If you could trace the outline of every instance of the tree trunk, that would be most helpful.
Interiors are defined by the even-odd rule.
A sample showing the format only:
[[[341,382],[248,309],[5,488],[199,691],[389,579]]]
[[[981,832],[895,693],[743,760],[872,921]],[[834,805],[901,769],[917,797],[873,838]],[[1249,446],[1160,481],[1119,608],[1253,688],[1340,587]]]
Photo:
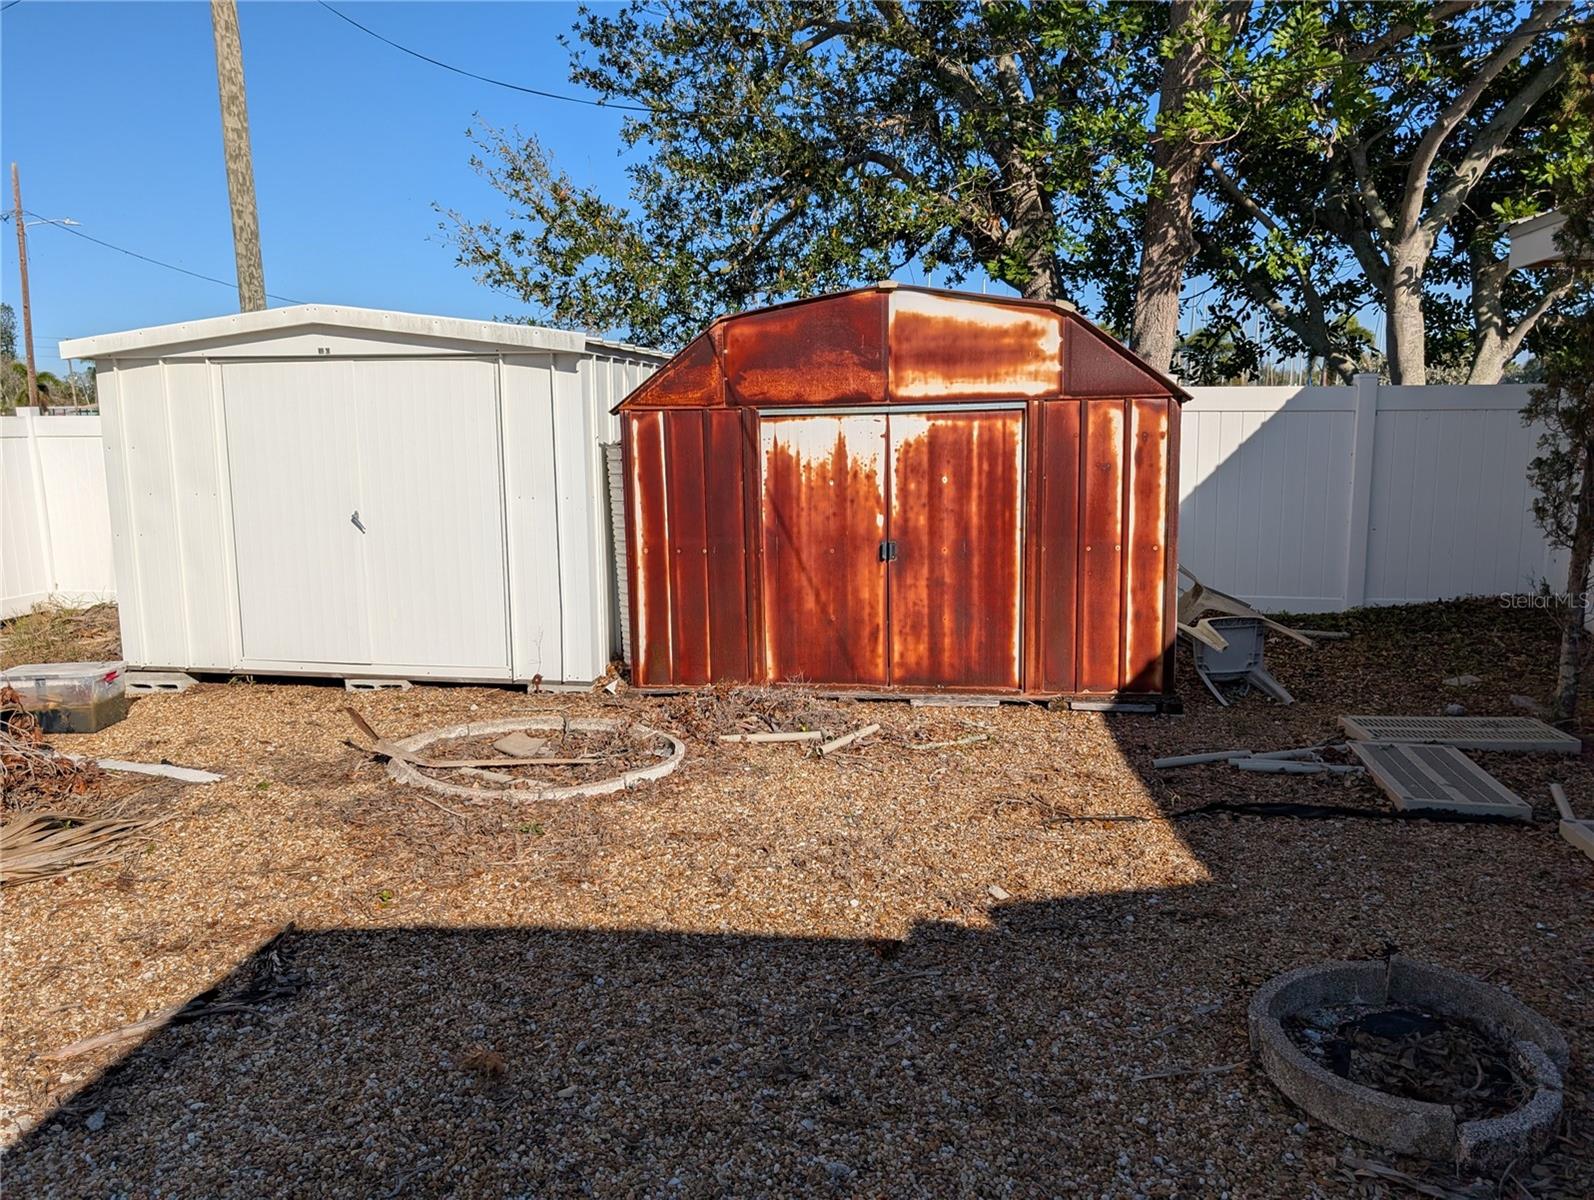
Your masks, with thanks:
[[[1143,218],[1141,251],[1130,342],[1132,350],[1157,371],[1168,371],[1177,345],[1179,311],[1185,267],[1197,248],[1192,232],[1193,201],[1207,147],[1192,139],[1172,136],[1163,129],[1154,134],[1152,149],[1154,176]],[[1182,111],[1187,93],[1198,85],[1205,49],[1204,37],[1186,37],[1164,64],[1160,90],[1158,125],[1164,126]],[[1176,38],[1195,20],[1204,20],[1209,3],[1198,0],[1173,0],[1169,15],[1169,35]]]
[[[1386,355],[1392,383],[1398,385],[1422,385],[1426,383],[1425,334],[1422,300],[1423,258],[1414,246],[1396,244],[1391,247],[1389,281],[1385,298],[1387,328]]]
[[[1060,272],[1054,255],[1048,252],[1034,258],[1031,263],[1031,272],[1022,289],[1023,298],[1034,300],[1055,301],[1063,298],[1061,294]]]
[[[1585,631],[1588,609],[1586,593],[1591,563],[1594,558],[1594,442],[1585,442],[1580,452],[1580,470],[1579,497],[1569,561],[1566,590],[1561,609],[1562,622],[1560,655],[1556,691],[1552,708],[1554,720],[1568,722],[1576,717]]]

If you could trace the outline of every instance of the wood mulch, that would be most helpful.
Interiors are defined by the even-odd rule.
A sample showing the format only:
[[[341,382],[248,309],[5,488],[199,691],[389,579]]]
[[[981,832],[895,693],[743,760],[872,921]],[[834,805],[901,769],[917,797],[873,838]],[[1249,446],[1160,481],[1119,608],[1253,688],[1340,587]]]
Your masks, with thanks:
[[[1541,614],[1480,601],[1334,617],[1357,636],[1312,652],[1270,639],[1269,665],[1300,702],[1284,709],[1255,696],[1220,710],[1183,666],[1184,717],[1105,716],[1014,705],[989,710],[759,697],[527,696],[499,688],[429,687],[360,695],[356,704],[385,736],[531,713],[629,717],[687,738],[688,757],[675,774],[623,796],[437,810],[353,746],[341,686],[231,683],[137,700],[126,721],[94,735],[50,739],[70,751],[213,768],[226,782],[188,788],[151,780],[147,809],[170,818],[123,864],[5,891],[0,1076],[7,1185],[17,1195],[1021,1195],[1256,1197],[1593,1195],[1594,866],[1556,836],[1546,785],[1556,779],[1594,817],[1594,756],[1479,756],[1536,808],[1534,826],[1176,814],[1214,802],[1300,801],[1382,811],[1383,796],[1364,778],[1246,775],[1221,765],[1154,772],[1152,757],[1242,745],[1257,751],[1324,741],[1342,712],[1511,713],[1510,695],[1548,693],[1554,632]],[[1503,985],[1560,1026],[1574,1052],[1563,1135],[1540,1162],[1479,1186],[1426,1164],[1393,1161],[1303,1117],[1250,1064],[1243,1015],[1253,989],[1277,972],[1318,959],[1376,956],[1393,946]],[[717,734],[760,726],[881,724],[880,733],[821,759],[803,745],[721,744]],[[155,1014],[173,1014],[139,1038],[59,1059],[54,1053]],[[1468,690],[1440,682],[1462,672],[1484,679]]]

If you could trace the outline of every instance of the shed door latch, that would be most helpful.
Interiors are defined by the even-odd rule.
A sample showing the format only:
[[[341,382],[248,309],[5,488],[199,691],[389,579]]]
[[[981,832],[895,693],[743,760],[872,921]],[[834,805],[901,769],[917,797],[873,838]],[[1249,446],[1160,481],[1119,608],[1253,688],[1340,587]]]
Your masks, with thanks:
[[[358,510],[355,510],[351,515],[350,519],[352,524],[363,533],[366,532],[366,528],[360,518]]]
[[[887,563],[895,561],[898,556],[896,540],[885,540],[879,544],[879,561]]]

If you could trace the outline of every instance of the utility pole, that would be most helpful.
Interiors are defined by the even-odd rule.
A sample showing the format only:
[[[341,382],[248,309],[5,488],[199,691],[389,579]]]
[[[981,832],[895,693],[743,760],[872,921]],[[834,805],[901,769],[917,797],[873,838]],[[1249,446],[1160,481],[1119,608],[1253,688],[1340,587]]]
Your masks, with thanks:
[[[230,202],[240,308],[246,312],[267,308],[262,264],[237,7],[235,0],[211,0],[224,150]]]
[[[14,205],[14,217],[18,241],[20,286],[26,359],[29,405],[40,408],[31,319],[31,307],[27,264],[26,225],[21,195],[18,166],[14,161],[11,165],[11,176]]]

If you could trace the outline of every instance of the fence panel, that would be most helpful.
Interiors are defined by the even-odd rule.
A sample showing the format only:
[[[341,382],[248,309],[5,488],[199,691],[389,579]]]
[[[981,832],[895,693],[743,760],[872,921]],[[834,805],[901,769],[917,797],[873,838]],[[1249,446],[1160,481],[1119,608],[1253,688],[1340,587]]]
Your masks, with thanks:
[[[14,616],[49,598],[80,604],[115,597],[115,585],[104,459],[98,415],[41,416],[32,408],[20,408],[15,416],[0,416],[0,618]]]
[[[1519,420],[1530,390],[1524,386],[1389,387],[1363,375],[1353,387],[1197,388],[1182,414],[1180,559],[1204,580],[1272,610],[1333,611],[1364,603],[1385,604],[1530,590],[1553,568],[1554,559],[1533,520],[1526,468],[1535,451],[1536,433]]]

